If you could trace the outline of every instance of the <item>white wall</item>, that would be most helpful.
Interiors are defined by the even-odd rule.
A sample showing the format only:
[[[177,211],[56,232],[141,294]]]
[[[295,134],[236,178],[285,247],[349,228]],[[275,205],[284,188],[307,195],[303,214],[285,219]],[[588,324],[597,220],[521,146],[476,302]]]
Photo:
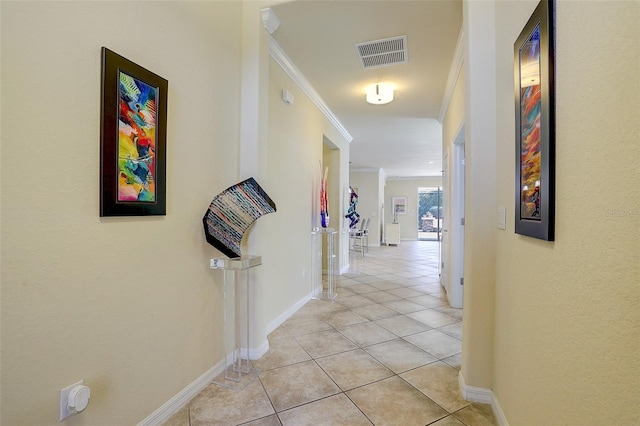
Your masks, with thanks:
[[[465,212],[464,293],[463,304],[464,308],[462,362],[462,375],[467,385],[491,389],[493,374],[493,322],[495,283],[496,164],[495,130],[496,126],[495,109],[495,65],[493,47],[495,43],[494,2],[465,1],[463,5],[465,95]]]
[[[369,229],[369,244],[373,246],[380,246],[381,232],[381,223],[380,212],[382,200],[379,195],[380,191],[380,178],[381,170],[377,169],[373,170],[368,170],[350,171],[350,183],[353,188],[357,189],[358,199],[358,204],[356,210],[360,215],[360,221],[370,218]],[[361,222],[356,226],[360,227]]]
[[[385,223],[393,223],[392,197],[407,197],[407,214],[397,216],[401,231],[401,239],[410,240],[417,240],[418,236],[418,224],[417,220],[418,208],[418,188],[425,187],[442,187],[442,177],[424,177],[426,178],[408,179],[387,179],[385,190]]]
[[[124,14],[121,2],[2,2],[2,181],[2,373],[1,424],[58,424],[60,389],[84,378],[92,393],[90,408],[67,424],[137,424],[223,360],[222,273],[209,270],[209,259],[221,255],[205,242],[201,220],[213,196],[228,186],[253,175],[277,204],[278,211],[257,221],[243,244],[243,252],[262,255],[264,264],[252,271],[252,352],[267,350],[266,334],[280,323],[310,292],[311,185],[325,138],[336,144],[334,207],[338,219],[347,207],[340,199],[348,187],[348,145],[344,138],[269,57],[266,32],[262,26],[257,2],[133,2]],[[163,217],[98,218],[100,71],[100,49],[103,45],[169,79],[167,178],[167,215]],[[285,87],[295,94],[295,104],[290,108],[280,101],[280,90]],[[163,31],[147,38],[141,16]],[[136,28],[135,43],[130,32],[121,28]],[[346,248],[344,231],[340,243]],[[341,268],[349,256],[342,255]]]
[[[628,425],[640,423],[640,314],[640,268],[640,119],[640,2],[557,2],[556,89],[556,242],[542,241],[514,234],[514,160],[513,43],[536,5],[536,1],[522,2],[496,2],[495,19],[497,158],[497,204],[507,208],[507,231],[497,231],[496,261],[494,391],[510,424],[532,424]]]
[[[260,158],[261,165],[266,171],[264,182],[269,194],[277,203],[278,212],[261,219],[259,236],[258,250],[263,257],[263,264],[256,273],[255,299],[261,301],[256,314],[256,337],[253,341],[253,349],[265,344],[266,335],[284,319],[283,314],[309,295],[311,288],[311,231],[314,224],[312,214],[314,181],[319,178],[319,165],[323,160],[324,139],[329,139],[336,149],[328,149],[327,159],[330,163],[331,185],[330,192],[331,226],[342,233],[344,224],[341,218],[345,213],[346,203],[341,201],[345,187],[348,188],[348,143],[329,121],[274,60],[269,60],[269,76],[268,103],[268,133],[265,145],[260,148],[267,154]],[[283,88],[289,90],[294,95],[294,105],[287,105],[280,99]],[[339,262],[348,262],[348,258],[341,256]]]
[[[219,253],[204,241],[201,219],[213,196],[237,181],[241,45],[241,4],[229,2],[1,2],[2,81],[2,311],[2,410],[1,424],[58,424],[60,389],[83,378],[92,391],[91,406],[81,415],[66,422],[70,424],[133,424],[140,421],[222,359],[222,297],[220,277],[209,270],[208,260]],[[167,216],[99,218],[100,47],[105,46],[169,79],[167,153]]]
[[[444,216],[443,223],[442,258],[441,281],[448,294],[449,301],[452,306],[460,307],[461,303],[458,292],[463,272],[463,257],[459,255],[464,252],[464,226],[460,225],[465,213],[461,209],[464,196],[464,183],[459,169],[464,170],[464,165],[456,164],[458,149],[464,154],[464,146],[454,145],[458,137],[464,138],[464,86],[464,73],[462,69],[456,81],[448,108],[443,120],[443,161],[448,162],[442,166],[445,171],[443,178],[443,210]]]

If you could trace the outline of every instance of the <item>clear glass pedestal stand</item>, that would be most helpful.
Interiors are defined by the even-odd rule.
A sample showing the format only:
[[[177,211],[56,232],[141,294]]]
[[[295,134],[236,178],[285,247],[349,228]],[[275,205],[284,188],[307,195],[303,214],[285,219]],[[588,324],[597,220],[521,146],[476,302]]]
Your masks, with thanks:
[[[249,284],[249,270],[261,264],[261,256],[244,256],[239,258],[219,258],[211,259],[210,264],[211,269],[222,269],[224,276],[224,331],[225,365],[224,373],[214,379],[212,383],[231,388],[242,388],[257,377],[257,372],[252,366],[249,359],[250,314],[249,297],[250,293]]]
[[[335,251],[337,231],[333,228],[316,228],[311,231],[312,247],[312,257],[311,295],[313,299],[326,300],[334,300],[337,296],[335,285],[336,257]],[[327,271],[326,275],[326,286],[323,278],[323,237],[327,240],[326,260]]]

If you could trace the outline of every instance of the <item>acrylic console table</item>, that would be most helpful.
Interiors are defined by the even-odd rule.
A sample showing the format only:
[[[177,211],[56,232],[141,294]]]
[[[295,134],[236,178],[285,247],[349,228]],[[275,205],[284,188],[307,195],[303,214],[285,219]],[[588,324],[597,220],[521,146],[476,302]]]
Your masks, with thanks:
[[[336,258],[335,251],[337,231],[332,228],[316,228],[311,232],[312,244],[312,267],[311,286],[312,284],[311,294],[312,298],[323,300],[334,300],[337,296],[334,279],[336,268]],[[327,272],[326,288],[325,290],[323,279],[323,240],[326,239],[326,262]]]
[[[249,270],[261,264],[261,256],[244,256],[239,258],[217,258],[209,260],[211,269],[222,269],[224,274],[224,325],[225,371],[223,380],[213,380],[218,384],[224,386],[232,386],[234,382],[239,383],[246,375],[257,376],[249,360],[249,344],[250,314],[249,297],[250,293],[249,282]]]

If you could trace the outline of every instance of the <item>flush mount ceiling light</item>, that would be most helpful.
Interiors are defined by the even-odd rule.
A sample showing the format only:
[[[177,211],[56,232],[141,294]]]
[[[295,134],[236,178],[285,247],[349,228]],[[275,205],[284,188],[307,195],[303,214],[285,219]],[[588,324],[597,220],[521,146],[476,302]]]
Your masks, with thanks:
[[[393,87],[389,84],[383,83],[379,83],[368,87],[366,91],[366,101],[371,104],[381,105],[382,104],[386,104],[394,100],[394,92]]]

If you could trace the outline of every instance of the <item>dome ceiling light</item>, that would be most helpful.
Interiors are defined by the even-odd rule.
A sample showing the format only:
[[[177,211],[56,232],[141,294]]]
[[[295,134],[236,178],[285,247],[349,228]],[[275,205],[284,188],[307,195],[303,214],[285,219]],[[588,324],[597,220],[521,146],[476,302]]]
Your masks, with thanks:
[[[394,91],[393,87],[389,84],[383,83],[379,83],[368,87],[366,91],[366,100],[368,103],[377,105],[386,104],[394,100]]]

